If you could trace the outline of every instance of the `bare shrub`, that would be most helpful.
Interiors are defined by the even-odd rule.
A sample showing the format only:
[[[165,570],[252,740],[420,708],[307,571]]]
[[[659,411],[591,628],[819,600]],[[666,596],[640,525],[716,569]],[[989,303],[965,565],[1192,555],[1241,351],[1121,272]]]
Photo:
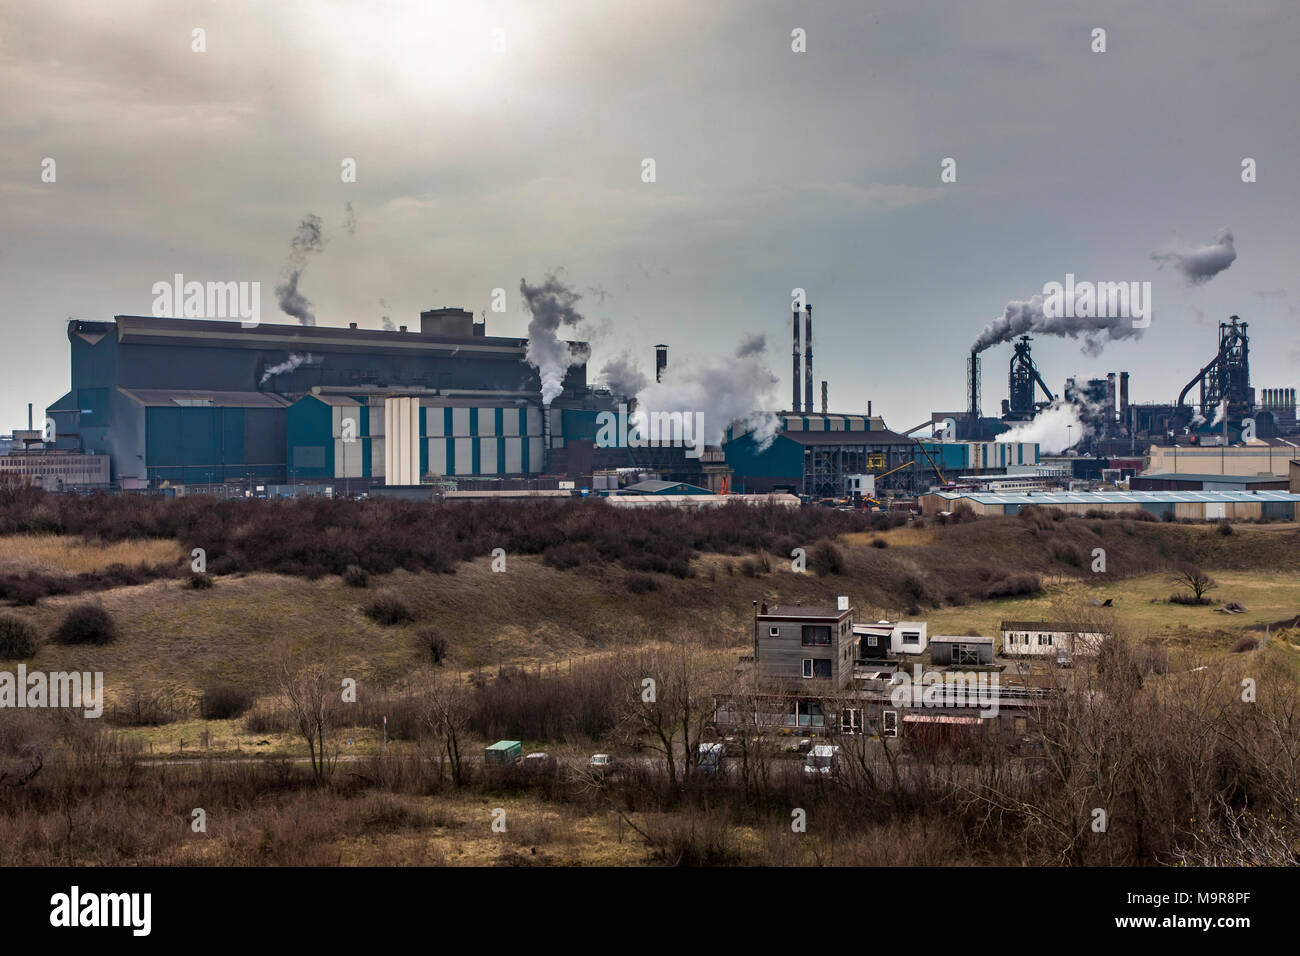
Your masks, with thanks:
[[[36,628],[29,622],[15,614],[0,614],[0,659],[25,659],[34,656],[39,647],[40,639]]]
[[[409,622],[414,619],[414,614],[404,600],[396,592],[386,591],[378,594],[371,598],[363,608],[363,614],[382,625],[390,626]]]
[[[72,607],[66,612],[53,636],[54,642],[65,645],[103,645],[111,643],[118,638],[118,628],[111,614],[99,603],[85,602]]]
[[[230,719],[241,716],[253,706],[255,698],[251,692],[235,685],[222,684],[205,689],[201,697],[199,708],[201,718],[209,720]]]

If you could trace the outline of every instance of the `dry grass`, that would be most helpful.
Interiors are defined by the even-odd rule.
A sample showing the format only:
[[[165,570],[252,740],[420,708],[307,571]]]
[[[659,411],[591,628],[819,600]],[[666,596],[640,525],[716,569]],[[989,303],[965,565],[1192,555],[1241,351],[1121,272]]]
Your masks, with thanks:
[[[167,564],[179,560],[182,554],[180,547],[175,541],[162,539],[138,539],[110,543],[88,542],[76,537],[53,535],[0,535],[0,572],[39,571],[49,573],[60,572],[70,574],[87,573],[102,570],[113,564],[137,565],[143,563],[150,565]]]

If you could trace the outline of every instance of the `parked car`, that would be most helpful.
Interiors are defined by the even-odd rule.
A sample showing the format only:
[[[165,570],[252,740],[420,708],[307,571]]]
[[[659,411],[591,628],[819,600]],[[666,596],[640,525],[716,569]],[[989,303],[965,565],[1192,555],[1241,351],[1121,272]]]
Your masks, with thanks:
[[[522,759],[521,766],[525,772],[534,773],[547,773],[554,772],[557,766],[556,758],[551,754],[544,752],[533,752],[528,754]]]
[[[598,753],[591,756],[588,766],[589,772],[602,777],[611,776],[619,770],[619,764],[617,759],[608,754]]]
[[[725,755],[725,745],[721,743],[701,743],[698,748],[698,757],[697,770],[702,773],[713,773],[718,771],[722,766]]]
[[[840,746],[826,745],[815,745],[808,753],[805,759],[804,768],[805,774],[832,775],[838,771]]]

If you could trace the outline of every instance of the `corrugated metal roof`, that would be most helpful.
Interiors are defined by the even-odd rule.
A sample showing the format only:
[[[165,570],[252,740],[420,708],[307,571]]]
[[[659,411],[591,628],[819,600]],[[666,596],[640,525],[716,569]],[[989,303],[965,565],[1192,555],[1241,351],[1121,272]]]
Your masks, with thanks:
[[[277,393],[253,391],[227,391],[175,389],[119,388],[120,392],[146,406],[191,406],[201,402],[210,402],[212,407],[286,407],[293,402]]]
[[[1186,481],[1216,481],[1232,483],[1250,483],[1287,481],[1286,479],[1275,475],[1251,476],[1173,472],[1166,473],[1146,473],[1135,475],[1136,478],[1146,479]]]
[[[780,432],[783,436],[804,445],[889,445],[898,444],[911,445],[915,442],[911,439],[888,430],[883,429],[870,431],[807,431],[797,430]]]
[[[1031,505],[1075,504],[1142,504],[1209,503],[1218,502],[1241,503],[1269,501],[1280,502],[1300,502],[1300,495],[1282,491],[1156,491],[1072,492],[933,492],[946,500],[968,499],[986,505],[1008,504]]]

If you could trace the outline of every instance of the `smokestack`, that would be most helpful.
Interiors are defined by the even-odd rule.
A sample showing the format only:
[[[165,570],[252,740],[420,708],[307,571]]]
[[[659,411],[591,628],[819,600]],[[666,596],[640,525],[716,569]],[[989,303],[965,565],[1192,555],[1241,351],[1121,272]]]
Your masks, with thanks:
[[[870,399],[868,402],[868,418],[872,417],[872,402]]]
[[[978,423],[981,416],[980,403],[980,355],[976,349],[972,349],[969,356],[968,363],[968,414],[971,421],[972,432],[970,438],[978,438]]]
[[[805,406],[807,411],[811,412],[813,408],[814,397],[813,388],[813,353],[812,349],[813,329],[812,307],[810,303],[805,303],[805,334],[804,338],[805,358],[804,372],[805,384]]]
[[[33,430],[33,403],[28,403],[28,431]]]
[[[802,413],[802,390],[800,342],[800,312],[796,306],[793,311],[793,412],[797,414]]]
[[[828,414],[828,384],[827,380],[822,380],[821,385],[821,412],[824,416]]]
[[[667,354],[668,346],[664,344],[655,345],[656,353],[655,363],[656,373],[656,382],[661,382],[663,373],[667,365]]]
[[[1120,373],[1119,402],[1118,417],[1121,422],[1125,419],[1129,405],[1129,372],[1124,371]]]
[[[543,464],[542,469],[543,473],[548,472],[550,468],[552,435],[551,416],[551,408],[548,403],[542,407],[543,441]]]
[[[1108,422],[1114,423],[1116,417],[1117,389],[1117,378],[1115,373],[1112,372],[1107,374],[1107,386],[1106,397]]]

